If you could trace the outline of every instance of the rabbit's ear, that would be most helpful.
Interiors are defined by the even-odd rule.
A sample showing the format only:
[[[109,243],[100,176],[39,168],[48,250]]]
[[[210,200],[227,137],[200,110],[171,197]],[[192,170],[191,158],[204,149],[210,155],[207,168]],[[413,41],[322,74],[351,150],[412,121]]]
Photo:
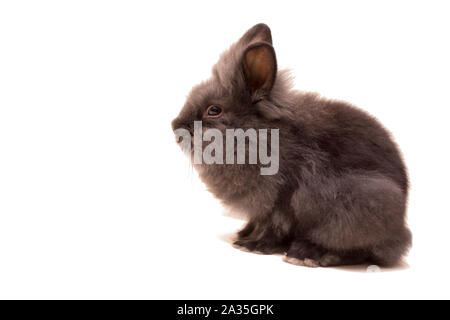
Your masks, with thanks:
[[[269,44],[265,42],[251,44],[244,52],[243,59],[243,68],[246,82],[249,89],[253,92],[257,90],[260,90],[267,94],[271,90],[274,83],[277,71],[277,66],[274,48]]]
[[[265,24],[261,23],[256,25],[251,28],[241,37],[240,42],[246,46],[256,42],[266,42],[270,44],[272,44],[272,40],[271,31],[269,27]]]

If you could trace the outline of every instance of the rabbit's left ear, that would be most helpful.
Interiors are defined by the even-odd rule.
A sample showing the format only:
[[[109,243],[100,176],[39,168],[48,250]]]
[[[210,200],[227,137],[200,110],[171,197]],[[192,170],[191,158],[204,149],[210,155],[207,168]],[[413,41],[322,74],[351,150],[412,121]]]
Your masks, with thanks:
[[[259,23],[254,26],[248,30],[247,31],[241,38],[239,41],[242,45],[246,46],[252,43],[259,42],[266,42],[272,45],[272,37],[270,28],[265,24],[263,23]]]
[[[258,91],[262,91],[262,93],[269,93],[275,81],[277,70],[276,58],[274,49],[268,42],[259,42],[251,45],[244,51],[243,58],[243,69],[247,86],[252,92]]]

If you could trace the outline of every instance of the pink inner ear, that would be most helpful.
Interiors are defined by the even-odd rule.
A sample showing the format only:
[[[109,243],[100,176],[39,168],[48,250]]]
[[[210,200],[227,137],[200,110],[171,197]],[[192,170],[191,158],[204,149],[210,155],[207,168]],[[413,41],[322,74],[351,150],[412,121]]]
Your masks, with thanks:
[[[250,88],[254,90],[261,89],[269,90],[273,83],[275,68],[275,63],[274,59],[273,52],[270,47],[265,45],[261,45],[250,49],[246,52],[245,56],[244,63],[245,74]]]

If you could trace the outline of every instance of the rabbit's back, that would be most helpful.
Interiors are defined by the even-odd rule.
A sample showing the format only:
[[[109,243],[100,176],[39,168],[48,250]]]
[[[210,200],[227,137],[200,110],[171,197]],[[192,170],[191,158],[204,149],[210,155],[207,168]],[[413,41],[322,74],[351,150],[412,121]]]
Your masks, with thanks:
[[[327,167],[326,170],[331,171],[336,174],[349,173],[369,173],[385,175],[398,184],[405,194],[408,190],[408,181],[407,172],[400,152],[390,133],[383,127],[377,119],[364,111],[345,102],[323,99],[313,95],[303,95],[298,97],[298,103],[294,110],[297,125],[300,129],[301,135],[300,139],[308,144],[320,153],[323,165]]]

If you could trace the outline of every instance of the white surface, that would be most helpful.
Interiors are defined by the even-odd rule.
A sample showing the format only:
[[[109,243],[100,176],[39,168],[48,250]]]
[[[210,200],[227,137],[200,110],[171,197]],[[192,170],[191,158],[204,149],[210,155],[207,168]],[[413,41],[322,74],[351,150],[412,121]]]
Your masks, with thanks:
[[[449,298],[449,220],[448,184],[449,86],[450,62],[448,4],[444,1],[379,1],[375,3],[338,1],[308,3],[272,1],[187,2],[103,1],[12,1],[0,3],[0,298],[396,298]],[[403,151],[410,171],[412,186],[408,219],[414,235],[414,247],[408,259],[411,268],[381,273],[352,272],[348,269],[308,269],[283,263],[280,256],[261,256],[238,251],[220,238],[239,228],[242,222],[222,215],[223,209],[198,180],[173,140],[170,122],[178,113],[191,86],[207,77],[220,52],[258,21],[271,26],[280,67],[290,67],[296,77],[296,87],[354,103],[375,115],[393,132]]]

